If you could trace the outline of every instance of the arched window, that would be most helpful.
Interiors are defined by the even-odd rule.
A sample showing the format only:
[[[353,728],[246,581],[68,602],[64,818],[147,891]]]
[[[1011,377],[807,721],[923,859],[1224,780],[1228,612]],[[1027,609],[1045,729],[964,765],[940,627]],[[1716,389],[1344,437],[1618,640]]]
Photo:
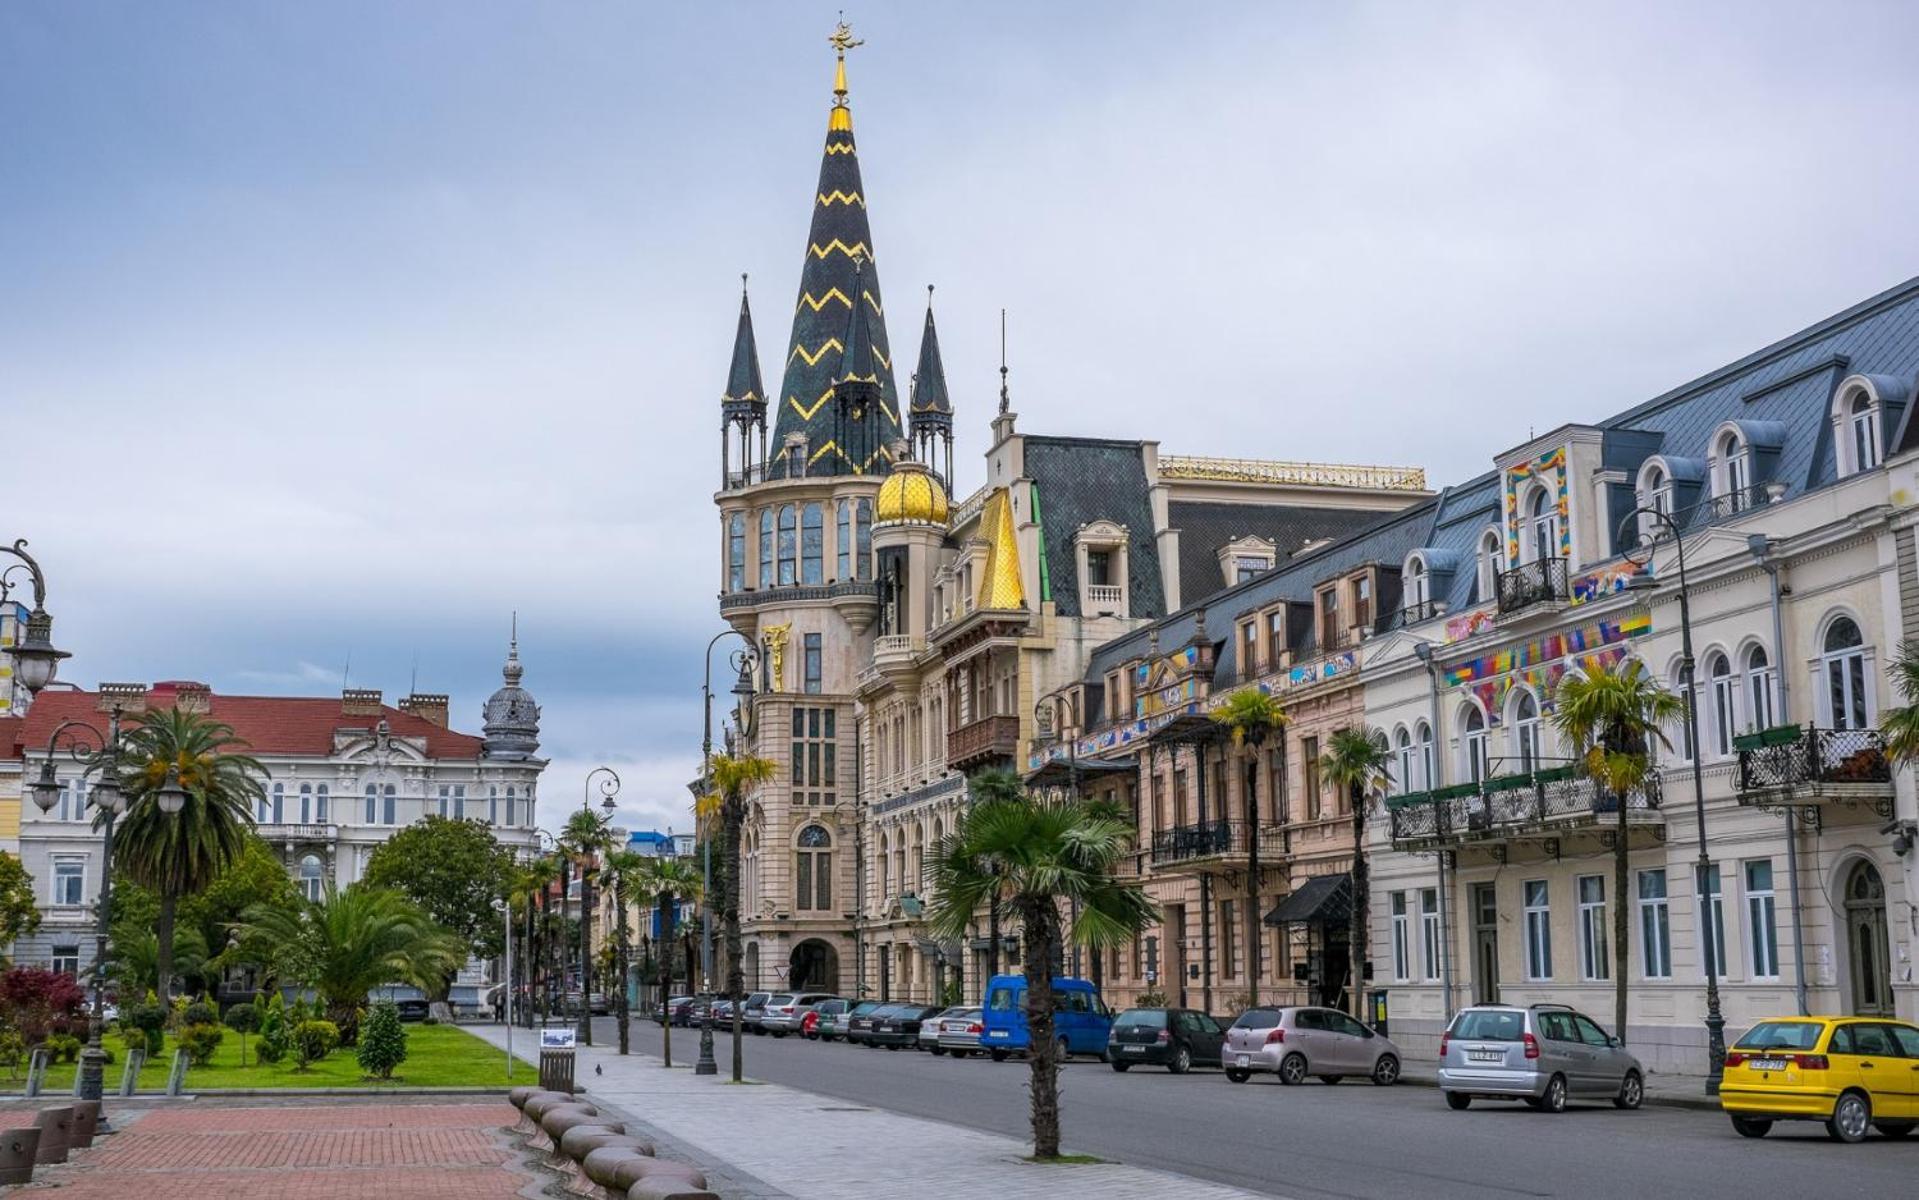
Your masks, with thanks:
[[[1430,598],[1429,579],[1424,560],[1415,554],[1407,559],[1402,574],[1402,590],[1407,622],[1422,620],[1429,615],[1425,609]]]
[[[499,790],[497,785],[489,785],[488,792],[487,821],[489,825],[497,826],[499,822]]]
[[[1556,503],[1548,488],[1543,485],[1536,485],[1530,494],[1526,515],[1526,525],[1531,559],[1535,561],[1556,557],[1560,552],[1560,533],[1559,516]]]
[[[877,849],[877,872],[879,887],[879,894],[883,902],[891,896],[891,873],[889,867],[889,837],[882,832]]]
[[[1488,738],[1485,716],[1477,706],[1469,703],[1463,706],[1461,717],[1462,774],[1471,781],[1478,782],[1487,777],[1489,767]]]
[[[1477,559],[1477,578],[1476,603],[1490,602],[1496,594],[1497,577],[1503,561],[1498,530],[1488,530],[1481,536]]]
[[[1776,673],[1770,665],[1766,649],[1763,645],[1753,644],[1747,651],[1744,664],[1746,688],[1747,728],[1752,731],[1761,731],[1773,728],[1778,724],[1776,697]]]
[[[801,536],[801,554],[802,562],[801,581],[803,585],[817,586],[823,583],[823,508],[818,502],[806,504],[803,514]]]
[[[516,790],[514,786],[510,785],[506,788],[506,827],[517,827],[519,823]]]
[[[1823,698],[1831,728],[1844,730],[1865,729],[1871,725],[1867,701],[1864,644],[1858,625],[1849,617],[1842,615],[1830,622],[1824,637],[1821,663],[1825,694]]]
[[[871,532],[872,520],[872,505],[868,499],[862,498],[856,502],[855,527],[856,577],[861,581],[869,581],[872,576]]]
[[[842,498],[836,504],[836,581],[842,582],[852,579],[852,502]]]
[[[1727,430],[1720,438],[1716,446],[1718,491],[1723,500],[1723,511],[1737,513],[1750,506],[1751,494],[1751,476],[1750,459],[1745,445],[1737,430]]]
[[[1521,772],[1531,773],[1539,768],[1541,756],[1541,725],[1538,701],[1529,688],[1518,688],[1512,708],[1513,741]]]
[[[272,789],[271,822],[277,824],[284,822],[285,802],[285,786],[281,783],[275,783]]]
[[[1709,745],[1713,754],[1719,757],[1729,756],[1732,751],[1732,742],[1737,726],[1736,700],[1738,692],[1727,657],[1722,653],[1714,652],[1707,658],[1706,671],[1710,692],[1711,720]]]
[[[383,802],[382,823],[390,826],[397,823],[397,786],[391,783],[384,785],[382,798]]]
[[[1654,465],[1646,472],[1644,492],[1641,503],[1657,512],[1669,515],[1673,513],[1673,489],[1671,477],[1662,466]]]
[[[800,832],[797,843],[795,900],[797,909],[805,911],[827,911],[832,905],[831,835],[820,825],[809,825]]]
[[[793,585],[797,579],[797,511],[794,505],[789,504],[780,507],[778,517],[778,585],[784,587]]]
[[[372,825],[378,823],[378,785],[369,782],[365,787],[364,810],[363,820],[365,824]]]
[[[1695,752],[1692,737],[1694,723],[1682,713],[1678,720],[1678,731],[1670,739],[1679,749],[1682,761],[1691,762]],[[1698,700],[1697,688],[1689,688],[1683,665],[1674,665],[1670,682],[1671,689],[1687,705],[1696,707]]]
[[[307,854],[301,858],[299,865],[299,888],[307,900],[316,902],[321,899],[324,889],[322,860],[316,854]]]
[[[746,555],[745,545],[746,535],[745,513],[735,512],[728,516],[727,536],[728,592],[738,592],[745,589]]]
[[[1882,459],[1879,431],[1879,409],[1868,392],[1861,389],[1854,392],[1846,411],[1847,441],[1851,448],[1853,471],[1865,471],[1877,467]]]
[[[315,797],[315,822],[325,825],[329,820],[330,811],[329,798],[329,786],[323,783],[316,786]]]
[[[1416,762],[1416,790],[1428,790],[1436,786],[1433,730],[1426,722],[1420,721],[1414,727],[1414,738],[1417,749]]]
[[[305,825],[313,822],[313,789],[311,784],[301,784],[299,794],[299,822]]]
[[[759,588],[767,589],[774,586],[774,511],[769,508],[760,511],[758,555],[759,559]]]
[[[1389,789],[1399,794],[1406,794],[1414,791],[1414,749],[1411,735],[1403,726],[1395,730],[1395,763],[1394,776]]]

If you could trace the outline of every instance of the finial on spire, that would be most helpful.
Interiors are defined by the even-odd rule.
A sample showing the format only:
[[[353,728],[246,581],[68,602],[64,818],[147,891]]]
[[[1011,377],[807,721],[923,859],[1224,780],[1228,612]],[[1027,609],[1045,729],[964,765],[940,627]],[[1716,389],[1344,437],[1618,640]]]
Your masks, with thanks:
[[[524,672],[519,662],[517,650],[517,610],[513,610],[511,617],[509,652],[503,675],[507,683],[516,684]]]
[[[847,106],[847,85],[845,65],[845,55],[848,50],[863,44],[863,40],[854,38],[849,24],[843,20],[843,11],[834,32],[828,39],[836,52],[836,61],[834,91],[835,98],[828,131],[851,131],[850,111]]]
[[[999,400],[999,413],[1003,415],[1010,410],[1010,396],[1008,384],[1008,371],[1006,347],[1006,310],[1002,308],[1000,316],[1000,336],[1001,362],[999,370],[1001,381]]]

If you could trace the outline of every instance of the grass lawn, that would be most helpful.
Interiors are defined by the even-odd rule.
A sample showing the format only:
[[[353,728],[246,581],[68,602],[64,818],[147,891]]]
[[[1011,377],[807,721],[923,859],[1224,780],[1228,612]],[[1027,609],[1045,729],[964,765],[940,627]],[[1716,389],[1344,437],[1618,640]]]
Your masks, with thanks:
[[[211,1061],[206,1067],[188,1067],[186,1090],[230,1089],[483,1086],[507,1087],[504,1053],[454,1026],[406,1024],[408,1056],[388,1082],[365,1077],[350,1049],[339,1049],[301,1073],[290,1056],[277,1065],[262,1064],[256,1058],[257,1035],[247,1037],[247,1066],[240,1066],[240,1036],[229,1029]],[[137,1083],[141,1091],[164,1091],[174,1048],[170,1039],[165,1053],[145,1063]],[[67,1095],[73,1086],[75,1066],[60,1063],[49,1068],[44,1092]],[[124,1067],[125,1047],[116,1036],[107,1041],[117,1060],[106,1068],[105,1085],[108,1096],[116,1094]],[[521,1062],[515,1068],[513,1083],[532,1083],[536,1078],[536,1068]]]

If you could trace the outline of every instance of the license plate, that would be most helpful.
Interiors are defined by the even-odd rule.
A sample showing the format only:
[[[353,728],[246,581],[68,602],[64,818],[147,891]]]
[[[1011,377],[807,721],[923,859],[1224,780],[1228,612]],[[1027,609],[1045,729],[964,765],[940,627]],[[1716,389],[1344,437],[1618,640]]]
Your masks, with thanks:
[[[1142,1046],[1133,1045],[1124,1047],[1125,1052],[1131,1054],[1143,1054],[1146,1048]]]
[[[1775,1071],[1787,1069],[1788,1063],[1782,1059],[1752,1059],[1749,1064],[1753,1069],[1765,1071]]]
[[[1009,1036],[1007,1031],[1001,1030],[990,1031],[988,1036],[997,1039],[1003,1039]]]
[[[1470,1050],[1468,1054],[1468,1060],[1476,1062],[1502,1062],[1504,1057],[1503,1052],[1490,1050]]]
[[[1237,1056],[1237,1066],[1241,1068],[1249,1067],[1249,1056],[1242,1054]]]

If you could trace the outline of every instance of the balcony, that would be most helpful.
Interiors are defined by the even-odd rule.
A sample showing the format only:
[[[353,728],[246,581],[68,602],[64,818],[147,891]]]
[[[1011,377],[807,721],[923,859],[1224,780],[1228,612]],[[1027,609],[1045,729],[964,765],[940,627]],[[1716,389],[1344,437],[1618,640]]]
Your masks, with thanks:
[[[1499,776],[1419,794],[1391,798],[1388,802],[1392,840],[1396,849],[1416,850],[1553,837],[1581,829],[1610,828],[1616,824],[1621,798],[1604,790],[1576,766],[1564,765],[1533,772]],[[1624,797],[1628,825],[1663,826],[1663,793],[1659,777],[1653,773]]]
[[[1439,607],[1436,601],[1429,599],[1417,601],[1402,608],[1400,612],[1400,622],[1403,627],[1425,622],[1439,615]]]
[[[1763,807],[1775,804],[1814,801],[1870,804],[1882,815],[1890,815],[1893,796],[1892,767],[1882,734],[1875,730],[1836,730],[1787,726],[1735,738],[1738,761],[1736,790],[1740,803]]]
[[[279,843],[310,842],[334,842],[338,836],[338,825],[323,823],[317,824],[305,823],[265,822],[255,825],[255,831],[263,840]]]
[[[954,769],[964,772],[975,767],[989,765],[996,760],[1017,760],[1019,749],[1019,719],[1014,716],[995,715],[978,719],[953,729],[947,737],[947,764]]]
[[[1204,864],[1217,868],[1244,863],[1248,852],[1250,826],[1243,821],[1217,820],[1179,826],[1157,831],[1152,835],[1151,862],[1156,867],[1178,866],[1193,867]]]
[[[1497,613],[1502,616],[1514,614],[1539,605],[1566,602],[1569,593],[1567,560],[1559,556],[1534,560],[1498,574],[1497,581]]]
[[[873,662],[869,670],[896,680],[911,675],[915,668],[917,658],[926,650],[925,638],[916,635],[890,634],[875,638],[873,648]]]
[[[878,583],[865,581],[847,581],[824,585],[793,585],[757,590],[749,589],[720,596],[721,613],[765,605],[787,605],[800,602],[821,601],[862,602],[877,607]]]
[[[1124,587],[1099,584],[1088,584],[1086,589],[1088,606],[1092,615],[1126,615]]]

